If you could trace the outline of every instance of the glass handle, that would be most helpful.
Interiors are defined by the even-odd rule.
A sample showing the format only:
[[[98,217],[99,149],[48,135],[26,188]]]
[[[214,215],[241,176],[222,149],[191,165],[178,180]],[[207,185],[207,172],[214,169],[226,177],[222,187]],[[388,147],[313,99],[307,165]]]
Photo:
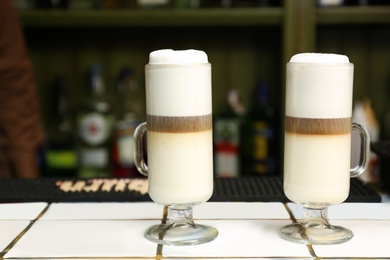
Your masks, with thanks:
[[[140,173],[147,177],[148,177],[148,167],[145,162],[144,155],[144,135],[147,130],[147,123],[145,122],[138,125],[134,132],[134,139],[135,143],[134,150],[135,148],[134,155],[134,162],[137,169]]]
[[[352,131],[358,131],[360,139],[360,156],[359,160],[358,165],[351,169],[350,176],[352,177],[356,177],[362,174],[368,166],[370,149],[370,139],[369,134],[367,130],[364,126],[357,123],[352,123]]]

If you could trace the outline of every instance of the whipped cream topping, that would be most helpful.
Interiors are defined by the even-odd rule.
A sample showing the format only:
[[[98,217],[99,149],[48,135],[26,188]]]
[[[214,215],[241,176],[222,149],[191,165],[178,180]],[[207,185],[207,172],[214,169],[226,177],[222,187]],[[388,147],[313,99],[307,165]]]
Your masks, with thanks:
[[[165,49],[157,50],[150,53],[149,60],[149,64],[201,64],[208,63],[208,58],[207,54],[203,51],[191,49],[187,50],[179,50]]]
[[[290,60],[290,62],[303,63],[333,63],[331,64],[338,63],[349,63],[349,58],[345,55],[326,53],[301,53],[293,56]]]

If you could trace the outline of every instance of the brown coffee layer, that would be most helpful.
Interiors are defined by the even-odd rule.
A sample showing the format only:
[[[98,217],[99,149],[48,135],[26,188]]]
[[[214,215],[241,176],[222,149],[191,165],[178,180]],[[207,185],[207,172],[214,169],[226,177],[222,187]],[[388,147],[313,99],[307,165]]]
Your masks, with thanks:
[[[291,133],[303,134],[312,135],[330,135],[347,134],[351,132],[351,118],[332,118],[328,119],[328,118],[323,119],[313,118],[302,118],[286,116],[285,121],[285,131]]]
[[[212,114],[207,115],[197,116],[184,116],[180,117],[170,116],[161,116],[147,115],[147,127],[148,131],[162,132],[167,133],[185,133],[206,131],[212,129]]]

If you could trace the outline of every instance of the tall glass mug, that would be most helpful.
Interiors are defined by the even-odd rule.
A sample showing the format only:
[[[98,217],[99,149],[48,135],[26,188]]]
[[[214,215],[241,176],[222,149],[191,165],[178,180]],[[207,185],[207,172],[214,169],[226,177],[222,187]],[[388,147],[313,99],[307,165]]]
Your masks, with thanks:
[[[205,202],[211,197],[213,190],[213,161],[212,138],[212,114],[211,65],[205,52],[196,50],[185,50],[181,51],[167,50],[160,50],[150,53],[149,64],[145,66],[146,86],[146,100],[147,122],[139,125],[135,131],[135,163],[139,171],[148,177],[149,187],[149,194],[154,202],[168,206],[168,222],[150,227],[145,233],[146,238],[159,244],[180,245],[189,245],[205,243],[217,238],[218,232],[214,227],[195,224],[192,218],[192,206]],[[143,137],[147,131],[147,166],[144,158]]]
[[[328,206],[342,203],[349,196],[350,177],[356,177],[364,171],[368,163],[369,143],[369,136],[367,131],[363,126],[351,122],[352,110],[353,78],[353,65],[349,60],[347,56],[334,54],[303,53],[293,56],[287,65],[286,88],[286,105],[284,157],[284,192],[290,200],[304,206],[304,216],[302,222],[285,226],[280,229],[280,236],[291,241],[308,244],[335,244],[347,241],[353,237],[353,233],[347,228],[330,225],[327,219],[327,210]],[[359,165],[350,170],[351,144],[351,131],[358,131],[361,140]]]

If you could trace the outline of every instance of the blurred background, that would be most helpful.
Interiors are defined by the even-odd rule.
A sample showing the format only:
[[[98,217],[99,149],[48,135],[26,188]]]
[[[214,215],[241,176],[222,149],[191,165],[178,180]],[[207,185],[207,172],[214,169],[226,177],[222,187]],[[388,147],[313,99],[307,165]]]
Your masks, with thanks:
[[[36,83],[42,125],[46,136],[39,150],[37,162],[42,177],[142,177],[136,170],[132,161],[132,134],[136,125],[145,120],[144,67],[151,51],[159,49],[199,49],[206,52],[212,65],[215,177],[228,177],[282,175],[285,65],[292,55],[301,52],[327,52],[345,54],[355,66],[354,87],[354,118],[369,127],[373,142],[390,139],[390,2],[383,0],[214,0],[25,0],[13,0],[18,12]],[[362,179],[366,182],[381,183],[380,159],[372,152],[370,168]]]

